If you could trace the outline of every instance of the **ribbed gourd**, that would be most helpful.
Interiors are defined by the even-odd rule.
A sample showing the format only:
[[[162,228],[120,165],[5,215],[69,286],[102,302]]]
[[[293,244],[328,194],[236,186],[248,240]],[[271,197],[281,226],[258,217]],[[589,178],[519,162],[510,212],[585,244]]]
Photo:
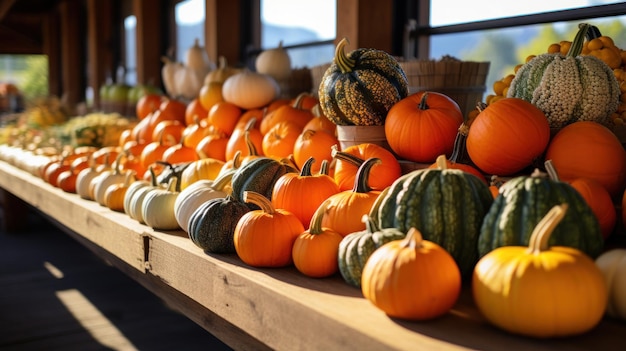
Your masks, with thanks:
[[[388,111],[394,104],[408,95],[408,81],[405,73],[398,63],[396,59],[384,51],[370,48],[359,48],[347,54],[343,51],[348,42],[344,37],[337,45],[333,62],[322,78],[318,93],[323,114],[337,125],[383,125]]]
[[[515,245],[528,246],[532,231],[552,207],[564,203],[568,204],[568,210],[565,216],[550,236],[549,246],[567,246],[576,248],[595,258],[601,253],[604,244],[599,223],[593,212],[584,199],[572,186],[567,183],[550,179],[544,173],[536,171],[531,176],[519,176],[512,179],[503,184],[489,211],[484,217],[478,241],[478,250],[481,257],[498,247]]]
[[[618,83],[611,68],[601,60],[591,55],[580,56],[587,32],[591,26],[585,23],[579,25],[579,29],[566,56],[559,53],[549,53],[536,56],[521,67],[516,74],[509,87],[507,97],[514,97],[523,99],[532,103],[544,112],[552,129],[559,129],[572,122],[586,120],[593,121],[606,125],[611,121],[610,115],[617,110],[619,104],[620,90]]]
[[[271,200],[274,185],[280,177],[289,172],[297,172],[292,167],[280,161],[267,157],[258,157],[246,163],[236,170],[232,178],[232,195],[234,199],[243,202],[244,194],[245,191],[252,191],[260,194]],[[260,208],[257,205],[250,203],[248,205],[252,211]]]
[[[441,155],[437,160],[438,167],[416,170],[402,176],[392,184],[390,189],[383,199],[378,212],[378,224],[380,228],[396,228],[405,233],[413,227],[420,231],[424,239],[437,243],[449,252],[457,263],[464,277],[469,275],[478,259],[477,243],[483,218],[493,202],[493,197],[486,183],[474,175],[458,169],[447,169],[445,156]]]

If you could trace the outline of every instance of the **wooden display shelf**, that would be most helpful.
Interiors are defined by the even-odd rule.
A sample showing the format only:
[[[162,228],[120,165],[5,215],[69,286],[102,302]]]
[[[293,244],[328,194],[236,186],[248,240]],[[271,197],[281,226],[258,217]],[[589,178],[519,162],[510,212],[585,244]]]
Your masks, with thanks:
[[[84,239],[87,244],[93,243],[134,269],[128,271],[129,275],[235,349],[254,350],[264,349],[285,350],[479,350],[626,350],[625,323],[606,318],[593,330],[581,336],[560,339],[540,340],[513,335],[500,331],[485,322],[473,304],[470,289],[466,285],[457,304],[447,315],[431,321],[415,322],[392,319],[364,299],[360,290],[346,284],[338,275],[323,279],[308,278],[292,267],[276,269],[258,269],[247,266],[235,255],[207,254],[193,244],[183,231],[161,232],[137,223],[124,214],[111,211],[95,203],[61,191],[26,172],[0,161],[0,186],[52,218]]]

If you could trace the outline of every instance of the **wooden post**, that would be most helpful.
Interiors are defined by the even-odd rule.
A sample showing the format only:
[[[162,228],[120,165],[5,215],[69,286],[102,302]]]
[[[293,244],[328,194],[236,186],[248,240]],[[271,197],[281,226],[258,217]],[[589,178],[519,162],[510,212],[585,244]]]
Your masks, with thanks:
[[[165,24],[161,22],[161,7],[156,4],[159,1],[149,0],[133,0],[133,12],[136,17],[137,22],[136,27],[136,60],[137,84],[150,84],[156,86],[161,86],[161,63],[160,59],[163,51],[161,47],[162,39],[160,34],[161,27]]]
[[[392,52],[392,38],[393,1],[366,0],[337,0],[337,32],[336,43],[345,37],[349,42],[350,50],[358,48],[374,48],[388,52]]]
[[[99,91],[100,87],[106,83],[107,76],[112,75],[115,69],[114,53],[115,51],[113,38],[114,26],[113,6],[114,2],[110,1],[94,0],[87,0],[87,50],[88,56],[87,60],[88,76],[88,86],[92,88],[94,96],[93,104],[96,107],[100,106],[100,102]]]
[[[226,1],[218,0],[206,0],[205,35],[205,46],[210,60],[214,62],[218,62],[218,56],[224,56],[231,65],[241,62],[242,52],[240,48],[241,29],[243,25],[241,18],[241,11],[242,1],[238,0],[230,0]]]
[[[76,0],[65,0],[58,4],[60,19],[61,68],[62,86],[63,97],[68,104],[73,107],[78,103],[84,100],[84,92],[85,86],[84,82],[85,70],[85,62],[83,58],[84,30],[80,19],[84,17],[82,1]]]

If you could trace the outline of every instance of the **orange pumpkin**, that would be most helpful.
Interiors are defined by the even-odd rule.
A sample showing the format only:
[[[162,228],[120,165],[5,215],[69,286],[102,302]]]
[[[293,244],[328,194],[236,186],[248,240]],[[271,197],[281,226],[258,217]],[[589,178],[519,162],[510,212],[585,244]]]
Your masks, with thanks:
[[[294,145],[293,157],[296,164],[300,170],[309,157],[312,157],[319,161],[323,160],[332,161],[332,146],[340,143],[336,137],[325,132],[318,132],[311,130],[304,130],[298,137]],[[312,165],[312,171],[315,172],[319,171],[321,165]]]
[[[416,162],[427,163],[434,162],[437,157],[442,154],[450,155],[453,149],[457,131],[463,120],[463,115],[457,103],[446,95],[434,92],[423,91],[409,95],[392,106],[387,115],[385,122],[385,134],[390,147],[400,158]]]
[[[467,151],[473,163],[485,173],[503,176],[513,175],[531,165],[543,155],[550,139],[550,129],[548,121],[544,113],[528,101],[516,98],[503,98],[484,108],[476,117],[470,126],[466,142]]]
[[[174,165],[182,163],[191,162],[201,159],[195,149],[195,148],[185,146],[183,142],[180,142],[169,147],[164,151],[163,156],[163,161]]]
[[[262,209],[249,211],[240,218],[234,230],[234,245],[238,256],[245,263],[254,267],[284,267],[292,264],[292,248],[296,239],[305,229],[299,219],[288,211],[281,209],[275,209],[271,204],[270,200],[258,193],[245,191],[243,195],[244,202],[255,204]]]
[[[208,113],[208,123],[229,136],[233,133],[238,122],[243,112],[240,107],[232,103],[224,101],[220,101],[212,106]]]
[[[545,158],[551,160],[558,171],[560,178],[567,182],[577,178],[587,178],[596,180],[608,190],[612,197],[617,198],[623,193],[626,182],[626,151],[617,137],[613,132],[599,123],[588,121],[579,121],[568,125],[555,134],[547,148]]]
[[[196,151],[201,158],[213,158],[224,161],[227,161],[226,156],[226,149],[229,139],[229,138],[225,133],[220,131],[213,128],[209,128],[207,135],[202,138],[198,143],[195,148]]]
[[[263,156],[262,144],[263,136],[257,127],[255,129],[256,118],[250,118],[244,128],[235,129],[229,138],[226,148],[226,159],[232,159],[237,151],[241,152],[243,156],[253,155],[256,156]]]
[[[292,104],[285,104],[268,113],[266,117],[261,122],[260,130],[262,134],[266,134],[273,126],[282,121],[290,121],[302,128],[314,117],[311,109],[303,108],[302,104],[308,93],[301,93],[298,97]]]
[[[332,148],[331,155],[336,161],[334,175],[334,179],[342,192],[353,188],[358,169],[367,158],[379,158],[382,162],[372,169],[369,184],[370,187],[375,190],[382,190],[390,185],[401,176],[402,172],[399,162],[391,152],[383,147],[376,144],[368,143],[361,143],[361,144],[349,146],[340,152],[335,144]]]
[[[317,174],[313,175],[311,172],[311,165],[316,161],[311,156],[303,166],[299,174],[291,172],[284,174],[278,179],[274,185],[271,198],[272,203],[274,207],[284,209],[292,213],[297,216],[305,227],[308,226],[314,213],[327,198],[341,191],[334,179],[325,174]]]
[[[339,270],[338,261],[339,245],[343,238],[343,236],[330,228],[322,227],[322,219],[327,208],[327,202],[323,202],[319,207],[311,219],[309,229],[304,232],[297,237],[293,245],[292,254],[294,264],[297,270],[307,276],[317,278],[327,277],[333,275]]]
[[[331,228],[344,236],[354,232],[365,230],[366,226],[362,219],[363,215],[369,214],[372,207],[381,192],[373,189],[368,185],[370,173],[372,167],[381,163],[381,160],[377,158],[369,158],[360,166],[356,176],[353,189],[340,192],[329,197],[329,201],[328,208],[322,222],[322,226]]]
[[[276,124],[263,136],[262,143],[262,149],[264,154],[269,157],[280,158],[285,158],[292,154],[293,154],[295,143],[302,131],[302,129],[296,124],[290,121],[283,121]]]
[[[198,98],[191,101],[186,107],[185,112],[185,125],[190,125],[197,122],[195,121],[204,119],[208,117],[208,111],[203,107]]]

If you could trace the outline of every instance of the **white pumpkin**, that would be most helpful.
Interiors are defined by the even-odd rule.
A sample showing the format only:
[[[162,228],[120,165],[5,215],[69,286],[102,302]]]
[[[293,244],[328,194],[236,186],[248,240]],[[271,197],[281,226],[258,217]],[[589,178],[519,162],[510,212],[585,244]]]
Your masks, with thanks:
[[[596,264],[602,272],[605,278],[609,295],[606,313],[609,316],[626,320],[626,249],[617,248],[609,250],[605,252],[596,258]]]
[[[244,70],[227,78],[222,87],[222,93],[225,101],[232,103],[245,110],[260,108],[272,102],[280,94],[280,89],[275,79],[270,76],[248,70]]]
[[[258,55],[255,61],[255,68],[258,73],[266,74],[272,77],[278,82],[288,79],[291,75],[291,61],[288,52],[283,47],[281,40],[277,48],[269,49],[262,52]]]
[[[145,224],[156,230],[178,230],[180,227],[174,215],[174,205],[177,197],[180,193],[175,191],[178,180],[176,177],[172,177],[169,182],[167,188],[154,188],[146,192],[141,208],[141,215]]]
[[[215,198],[224,198],[231,192],[230,185],[234,171],[226,173],[222,176],[214,180],[202,179],[195,182],[181,191],[176,200],[174,206],[174,214],[178,224],[185,232],[189,232],[189,222],[194,211],[205,202]]]

